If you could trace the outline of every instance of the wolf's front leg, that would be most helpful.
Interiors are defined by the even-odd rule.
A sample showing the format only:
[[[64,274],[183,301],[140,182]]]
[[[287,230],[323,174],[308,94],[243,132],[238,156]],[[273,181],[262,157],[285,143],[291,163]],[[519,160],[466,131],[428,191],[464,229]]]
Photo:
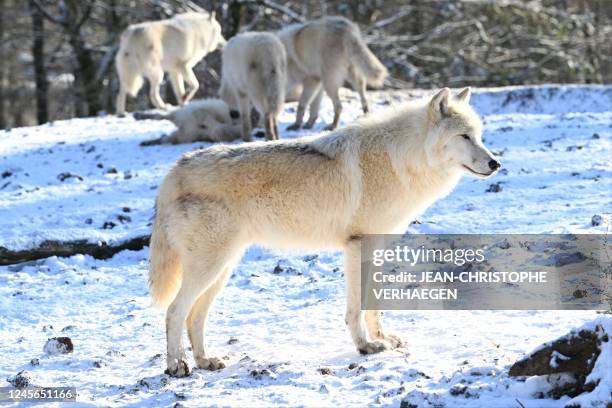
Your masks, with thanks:
[[[378,310],[366,310],[365,313],[365,317],[368,333],[371,339],[381,339],[387,341],[393,348],[397,348],[402,346],[402,342],[399,336],[386,332],[383,328],[381,317],[381,312]]]
[[[360,293],[360,285],[361,281],[360,270],[360,239],[351,239],[347,244],[345,248],[345,272],[347,303],[346,316],[345,320],[358,351],[362,354],[368,354],[382,352],[382,351],[392,349],[392,345],[387,341],[383,339],[370,339],[368,335],[365,320],[365,312],[361,310]]]

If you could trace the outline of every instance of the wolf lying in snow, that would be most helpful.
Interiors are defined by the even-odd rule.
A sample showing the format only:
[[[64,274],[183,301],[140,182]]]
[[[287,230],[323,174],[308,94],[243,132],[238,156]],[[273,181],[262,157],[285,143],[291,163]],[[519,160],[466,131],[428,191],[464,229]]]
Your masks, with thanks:
[[[364,114],[370,109],[365,95],[366,85],[381,86],[387,74],[387,70],[368,48],[361,37],[360,31],[357,25],[342,17],[325,17],[320,19],[302,24],[289,25],[277,33],[287,51],[288,82],[290,87],[296,84],[303,84],[303,89],[299,102],[295,124],[288,127],[288,131],[301,128],[306,106],[310,105],[310,116],[304,128],[312,128],[317,118],[323,89],[332,100],[334,108],[334,120],[324,129],[329,130],[337,128],[342,107],[338,91],[347,78],[360,97]]]
[[[402,233],[416,215],[452,190],[465,172],[484,178],[494,173],[501,165],[481,141],[482,123],[469,104],[470,92],[467,88],[452,98],[449,88],[444,88],[429,101],[413,101],[400,109],[377,116],[363,118],[355,124],[315,138],[235,145],[219,145],[203,150],[186,153],[165,178],[159,190],[150,249],[150,289],[154,301],[166,307],[167,371],[173,376],[187,376],[190,371],[181,342],[182,332],[186,324],[197,366],[209,370],[223,368],[223,361],[210,355],[205,345],[204,330],[210,305],[223,287],[246,247],[253,243],[280,248],[343,248],[345,255],[345,274],[347,289],[346,322],[357,350],[365,355],[401,346],[401,339],[383,329],[379,311],[360,311],[360,238],[363,234]]]
[[[283,46],[277,37],[271,33],[255,32],[249,32],[232,37],[225,46],[222,58],[222,75],[219,96],[231,107],[237,107],[242,121],[242,138],[246,141],[251,141],[251,104],[256,108],[263,120],[267,140],[278,140],[278,134],[277,117],[282,110],[285,96],[286,68],[286,54]]]
[[[185,13],[177,15],[170,19],[130,25],[122,34],[120,46],[115,61],[120,83],[120,88],[116,103],[116,113],[121,116],[125,114],[126,95],[135,96],[142,85],[144,76],[150,83],[150,100],[156,108],[163,109],[168,107],[161,98],[159,88],[164,76],[164,72],[168,72],[176,99],[181,105],[189,101],[195,94],[199,87],[199,83],[192,69],[206,55],[225,44],[220,25],[215,18],[215,14],[195,13]],[[183,80],[188,84],[190,90],[185,92]]]
[[[171,134],[152,140],[141,143],[143,145],[148,145],[170,143],[174,144],[181,143],[190,143],[198,141],[208,141],[213,142],[237,140],[241,135],[241,129],[236,120],[231,117],[229,107],[220,99],[205,99],[203,100],[195,100],[180,108],[168,113],[146,113],[136,112],[132,115],[138,120],[147,119],[165,119],[173,122],[178,129]]]

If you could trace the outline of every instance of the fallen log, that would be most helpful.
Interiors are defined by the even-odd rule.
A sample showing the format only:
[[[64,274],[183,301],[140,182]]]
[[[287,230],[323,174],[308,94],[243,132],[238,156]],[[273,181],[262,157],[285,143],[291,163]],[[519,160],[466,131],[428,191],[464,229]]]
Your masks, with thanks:
[[[96,259],[106,259],[110,258],[117,253],[124,250],[140,250],[149,244],[150,235],[143,235],[113,244],[105,243],[93,243],[85,240],[69,241],[66,242],[62,241],[48,240],[43,242],[35,248],[15,251],[0,246],[0,265],[7,265],[37,260],[47,258],[52,256],[67,257],[79,254],[89,255]]]

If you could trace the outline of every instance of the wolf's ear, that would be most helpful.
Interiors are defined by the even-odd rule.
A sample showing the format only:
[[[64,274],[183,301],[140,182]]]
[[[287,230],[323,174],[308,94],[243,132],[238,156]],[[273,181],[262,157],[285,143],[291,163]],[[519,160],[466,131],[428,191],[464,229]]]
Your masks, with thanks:
[[[214,20],[216,15],[216,13],[217,12],[213,11],[209,14],[209,19],[212,20]]]
[[[459,93],[456,97],[456,100],[463,103],[469,103],[471,95],[471,91],[470,87],[467,87],[462,90]]]
[[[449,88],[445,87],[433,96],[429,104],[429,117],[436,121],[445,117],[450,116],[449,108],[450,98],[451,93]]]

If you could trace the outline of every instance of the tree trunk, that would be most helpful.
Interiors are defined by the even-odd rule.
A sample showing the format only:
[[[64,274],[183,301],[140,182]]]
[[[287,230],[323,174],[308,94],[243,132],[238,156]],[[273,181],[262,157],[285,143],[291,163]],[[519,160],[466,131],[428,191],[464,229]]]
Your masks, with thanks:
[[[229,28],[225,34],[225,38],[228,39],[239,33],[245,22],[247,6],[246,3],[235,0],[232,0],[228,7],[228,11],[230,23]]]
[[[119,42],[119,37],[122,31],[122,23],[121,18],[117,10],[117,0],[109,0],[108,7],[105,18],[106,22],[106,35],[108,44],[111,45]],[[117,83],[118,81],[116,71],[111,67],[107,76],[107,84],[105,88],[104,105],[106,112],[112,112],[115,108],[115,96],[118,89]]]
[[[8,121],[6,116],[5,101],[5,79],[6,75],[5,60],[7,57],[7,53],[3,52],[0,52],[0,129],[5,129],[8,125]],[[4,38],[4,20],[5,0],[0,0],[0,47],[4,46],[5,43]]]
[[[30,0],[29,4],[32,28],[32,54],[33,58],[36,93],[36,102],[37,122],[40,124],[48,122],[48,84],[45,64],[44,43],[44,19],[42,14],[39,9],[35,6],[32,0]]]
[[[96,116],[101,109],[99,97],[100,93],[100,85],[96,80],[96,66],[90,49],[87,47],[80,31],[81,30],[70,32],[69,42],[73,50],[78,66],[78,72],[80,80],[81,90],[81,96],[87,106],[87,115],[92,116]]]
[[[69,0],[64,0],[65,12],[63,25],[64,29],[68,36],[68,40],[74,54],[77,64],[75,71],[75,85],[78,84],[80,89],[74,89],[77,94],[77,104],[79,99],[85,107],[81,107],[81,115],[96,116],[102,107],[101,102],[101,94],[102,84],[96,81],[96,64],[91,50],[86,43],[81,27],[84,22],[89,19],[91,10],[87,1]]]

